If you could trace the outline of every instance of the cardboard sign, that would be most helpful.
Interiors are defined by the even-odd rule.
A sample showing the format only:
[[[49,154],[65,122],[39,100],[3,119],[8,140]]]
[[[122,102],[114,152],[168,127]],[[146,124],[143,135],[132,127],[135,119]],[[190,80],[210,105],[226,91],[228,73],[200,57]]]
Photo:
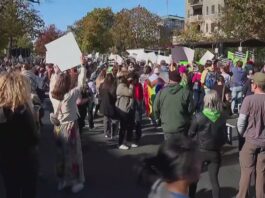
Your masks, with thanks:
[[[138,62],[145,61],[147,64],[148,60],[148,54],[144,52],[139,52],[141,53],[138,53],[136,57],[136,61],[140,61]]]
[[[184,47],[184,51],[186,55],[188,63],[191,63],[189,64],[193,63],[194,60],[195,50],[194,50],[190,48]]]
[[[139,48],[141,49],[133,49],[125,50],[129,53],[129,57],[131,57],[135,59],[137,59],[138,54],[145,53],[143,48]]]
[[[46,56],[46,63],[52,63],[56,65],[60,68],[61,71],[64,71],[80,65],[80,59],[82,55],[82,54],[73,34],[71,32],[45,45],[46,49],[47,49]]]
[[[151,61],[153,64],[157,62],[157,54],[156,56],[155,52],[149,52],[151,53],[147,53],[148,61]]]
[[[122,57],[116,54],[112,54],[109,56],[109,60],[113,60],[120,65],[124,62],[123,61]]]
[[[173,61],[176,63],[183,61],[188,61],[188,63],[192,63],[194,58],[194,55],[195,51],[189,48],[185,47],[174,47],[176,48],[172,48],[171,51]]]
[[[213,54],[209,51],[208,50],[200,60],[199,62],[201,65],[205,65],[207,61],[208,60],[212,60],[214,58],[214,54]]]

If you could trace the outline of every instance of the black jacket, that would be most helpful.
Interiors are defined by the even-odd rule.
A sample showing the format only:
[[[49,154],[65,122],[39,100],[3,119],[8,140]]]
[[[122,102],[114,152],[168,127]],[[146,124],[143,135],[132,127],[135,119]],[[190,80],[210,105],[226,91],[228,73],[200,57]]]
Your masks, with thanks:
[[[200,149],[203,150],[217,151],[221,149],[221,148],[225,143],[227,139],[226,128],[226,121],[224,117],[223,116],[219,117],[217,121],[213,122],[201,113],[199,113],[194,116],[192,123],[188,133],[190,137],[196,137]]]
[[[106,88],[105,88],[102,83],[99,89],[99,94],[101,99],[100,108],[100,113],[101,113],[105,116],[107,116],[114,119],[117,117],[116,109],[115,105],[116,101],[116,88],[114,85],[110,87]]]
[[[15,160],[17,157],[26,156],[36,149],[38,143],[39,137],[36,126],[35,121],[32,114],[30,110],[24,107],[21,107],[13,112],[9,109],[4,108],[0,108],[0,160],[8,160],[10,159]]]

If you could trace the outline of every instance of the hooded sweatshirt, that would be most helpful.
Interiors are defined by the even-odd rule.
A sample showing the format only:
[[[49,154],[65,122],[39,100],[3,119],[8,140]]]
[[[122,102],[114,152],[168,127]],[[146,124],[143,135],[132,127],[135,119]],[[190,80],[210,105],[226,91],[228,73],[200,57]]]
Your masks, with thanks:
[[[165,133],[187,133],[190,124],[191,118],[193,111],[193,105],[192,92],[185,88],[184,88],[178,84],[170,84],[161,90],[157,95],[153,106],[155,115],[157,119],[161,119],[162,128]]]
[[[204,117],[205,116],[214,123],[220,118],[221,114],[220,112],[216,110],[212,110],[208,108],[204,108],[203,113]]]

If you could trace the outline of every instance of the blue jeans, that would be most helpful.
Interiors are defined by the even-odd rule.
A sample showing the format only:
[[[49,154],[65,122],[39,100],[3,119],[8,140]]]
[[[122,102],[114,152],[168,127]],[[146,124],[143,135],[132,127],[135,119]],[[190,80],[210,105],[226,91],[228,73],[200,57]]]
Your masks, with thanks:
[[[204,95],[203,91],[197,90],[193,90],[193,95],[194,103],[195,111],[197,112],[201,112],[203,108],[203,101]]]
[[[238,87],[233,87],[231,88],[232,92],[232,100],[231,107],[232,113],[235,113],[235,109],[236,105],[238,105],[242,103],[242,93],[243,87],[241,86],[236,86]],[[239,112],[239,109],[238,110]]]

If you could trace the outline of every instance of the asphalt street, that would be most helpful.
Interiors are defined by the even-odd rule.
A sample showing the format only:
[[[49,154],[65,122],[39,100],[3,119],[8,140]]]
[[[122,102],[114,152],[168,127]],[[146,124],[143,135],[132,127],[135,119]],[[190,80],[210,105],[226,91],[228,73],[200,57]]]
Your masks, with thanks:
[[[92,131],[86,127],[82,134],[82,146],[86,181],[84,190],[76,194],[72,194],[70,190],[60,191],[57,190],[57,182],[54,169],[55,159],[55,144],[52,127],[48,119],[48,111],[46,111],[46,115],[44,119],[44,126],[41,131],[40,152],[40,170],[38,186],[38,198],[146,198],[148,195],[149,187],[141,185],[138,181],[136,168],[140,159],[148,155],[152,155],[156,153],[159,146],[163,140],[163,134],[161,130],[153,127],[148,120],[144,119],[143,136],[140,147],[125,151],[117,150],[117,140],[107,140],[103,134],[103,123],[101,118],[95,119],[95,127]],[[233,134],[234,138],[233,145],[226,145],[223,150],[222,162],[222,166],[220,170],[219,176],[222,198],[231,198],[235,196],[237,191],[240,174],[240,169],[238,163],[238,156],[236,132],[234,129]],[[208,175],[207,170],[203,170],[196,194],[198,198],[211,198],[211,187]],[[5,198],[3,184],[0,178],[0,198]],[[46,103],[46,110],[50,109],[49,103]],[[235,118],[228,123],[235,124]]]

